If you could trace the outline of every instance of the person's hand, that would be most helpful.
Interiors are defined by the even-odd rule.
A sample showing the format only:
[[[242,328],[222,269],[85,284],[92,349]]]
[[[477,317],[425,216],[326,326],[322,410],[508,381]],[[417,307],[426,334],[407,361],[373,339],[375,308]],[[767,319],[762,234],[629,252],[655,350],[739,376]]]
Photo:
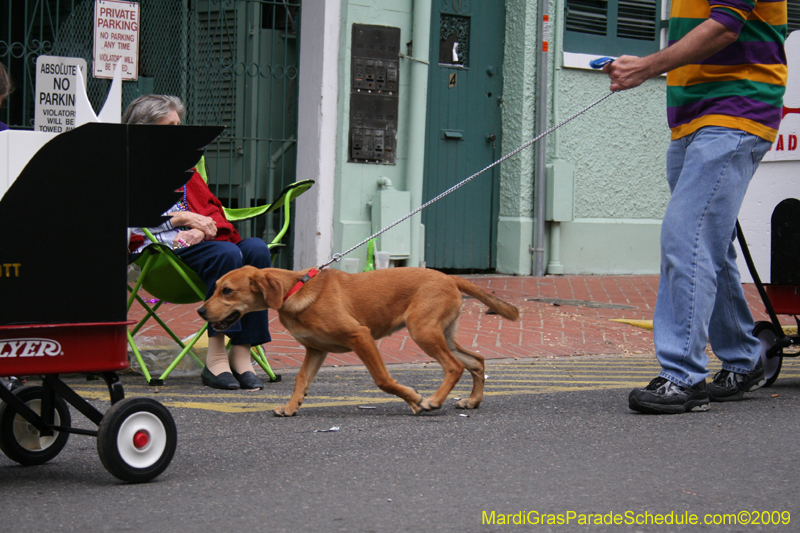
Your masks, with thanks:
[[[650,79],[684,66],[698,63],[721,51],[738,40],[739,34],[733,31],[723,24],[713,19],[709,18],[698,25],[677,42],[655,53],[642,57],[624,55],[603,67],[603,72],[607,73],[611,81],[610,91],[619,91],[634,88]],[[731,52],[731,57],[740,57],[742,53],[735,50]]]
[[[602,70],[609,75],[611,82],[610,91],[619,91],[633,88],[640,85],[652,77],[649,71],[647,63],[640,57],[624,55],[605,65]]]
[[[173,242],[173,248],[182,248],[196,244],[204,241],[204,233],[197,229],[189,229],[191,230],[180,231]]]
[[[215,238],[217,234],[217,229],[216,224],[212,218],[187,211],[182,211],[169,214],[173,217],[171,221],[174,227],[187,227],[201,231],[204,235],[203,240],[211,240]]]

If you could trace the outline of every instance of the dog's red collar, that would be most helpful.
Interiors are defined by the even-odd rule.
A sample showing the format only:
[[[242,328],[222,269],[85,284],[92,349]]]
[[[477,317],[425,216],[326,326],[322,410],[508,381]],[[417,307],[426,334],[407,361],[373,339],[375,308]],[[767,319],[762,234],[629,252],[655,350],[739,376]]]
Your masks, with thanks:
[[[312,268],[308,273],[303,276],[303,278],[295,284],[285,296],[284,301],[285,301],[292,295],[301,289],[305,283],[309,281],[313,277],[319,273],[319,272],[316,268]]]

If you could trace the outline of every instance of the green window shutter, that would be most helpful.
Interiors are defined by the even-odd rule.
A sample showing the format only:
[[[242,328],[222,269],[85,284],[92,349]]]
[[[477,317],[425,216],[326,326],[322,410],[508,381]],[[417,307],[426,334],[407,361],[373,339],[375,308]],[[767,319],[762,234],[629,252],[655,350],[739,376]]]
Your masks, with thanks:
[[[608,2],[604,1],[588,0],[567,0],[566,30],[571,32],[583,34],[604,36],[607,34],[608,18]]]
[[[657,51],[660,47],[661,9],[661,0],[566,0],[565,11],[564,50],[568,52],[586,53],[600,55],[618,56],[623,54],[644,55]]]
[[[800,0],[787,0],[788,22],[788,33],[800,29]]]
[[[618,0],[617,37],[622,38],[653,42],[658,40],[657,27],[657,5],[656,0]]]

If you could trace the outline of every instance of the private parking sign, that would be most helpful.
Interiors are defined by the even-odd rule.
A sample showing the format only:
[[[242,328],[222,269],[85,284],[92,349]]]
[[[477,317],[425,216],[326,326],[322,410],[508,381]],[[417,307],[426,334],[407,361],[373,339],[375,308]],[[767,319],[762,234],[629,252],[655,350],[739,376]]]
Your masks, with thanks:
[[[95,5],[94,30],[94,58],[93,73],[96,78],[113,78],[116,64],[121,63],[122,80],[138,80],[139,18],[139,4],[134,2],[126,2],[115,0],[96,0]]]

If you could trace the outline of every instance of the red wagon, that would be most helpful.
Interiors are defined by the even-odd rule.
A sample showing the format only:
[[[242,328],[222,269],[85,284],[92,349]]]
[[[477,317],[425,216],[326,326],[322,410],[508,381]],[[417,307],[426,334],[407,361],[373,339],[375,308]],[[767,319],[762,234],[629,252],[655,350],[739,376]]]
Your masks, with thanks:
[[[765,386],[771,386],[778,378],[784,357],[797,357],[800,353],[796,347],[800,345],[800,334],[787,334],[777,315],[792,315],[800,331],[800,267],[800,200],[790,198],[784,200],[777,205],[771,217],[771,243],[770,284],[765,284],[761,281],[746,242],[741,226],[737,223],[737,236],[741,246],[742,253],[770,320],[757,322],[754,329],[754,334],[762,343],[762,359],[767,380]]]
[[[40,376],[43,384],[22,387],[11,391],[0,385],[0,449],[11,459],[23,465],[38,465],[53,459],[63,450],[70,434],[96,435],[98,454],[107,471],[125,482],[144,482],[155,478],[166,469],[176,452],[177,432],[173,417],[163,405],[149,398],[125,398],[117,372],[128,368],[126,300],[127,228],[133,226],[156,226],[162,223],[161,214],[176,202],[175,190],[188,180],[187,172],[200,157],[200,150],[222,131],[217,127],[189,127],[131,126],[115,124],[87,124],[54,138],[38,151],[0,201],[0,226],[5,230],[0,240],[0,376]],[[108,384],[111,408],[103,414],[60,379],[60,374],[97,374]],[[70,405],[99,427],[96,431],[72,427]],[[78,230],[91,234],[91,243],[85,243]],[[43,236],[56,236],[51,242],[43,242]]]
[[[0,373],[4,375],[42,375],[42,386],[25,386],[11,392],[0,386],[0,448],[11,459],[23,465],[39,465],[58,455],[66,444],[70,433],[96,435],[98,453],[103,464],[110,473],[122,480],[130,482],[143,482],[158,476],[169,464],[175,452],[177,440],[176,426],[168,410],[155,400],[144,398],[125,398],[120,382],[115,372],[128,368],[126,322],[118,323],[0,326]],[[112,406],[105,416],[65,384],[58,376],[67,373],[99,374],[108,385]],[[97,432],[72,427],[68,403],[98,426]]]

